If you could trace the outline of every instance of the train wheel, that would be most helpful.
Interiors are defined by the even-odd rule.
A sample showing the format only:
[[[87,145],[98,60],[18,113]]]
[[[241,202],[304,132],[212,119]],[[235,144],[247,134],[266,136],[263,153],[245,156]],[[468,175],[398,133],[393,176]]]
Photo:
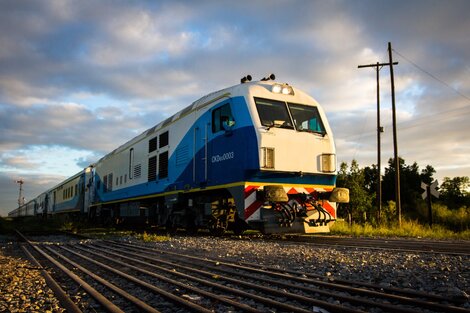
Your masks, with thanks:
[[[210,228],[209,230],[211,235],[214,236],[218,237],[222,236],[225,232],[226,230],[223,228]]]
[[[172,235],[176,234],[178,226],[177,223],[177,217],[173,215],[170,215],[166,223],[166,229],[167,233]]]
[[[212,216],[208,224],[208,228],[211,235],[216,236],[221,236],[225,233],[226,229],[226,228],[221,225],[223,224],[219,222],[221,221],[213,216]]]
[[[235,218],[235,220],[232,225],[232,230],[236,236],[241,235],[242,235],[247,228],[246,223],[238,217],[238,214]]]

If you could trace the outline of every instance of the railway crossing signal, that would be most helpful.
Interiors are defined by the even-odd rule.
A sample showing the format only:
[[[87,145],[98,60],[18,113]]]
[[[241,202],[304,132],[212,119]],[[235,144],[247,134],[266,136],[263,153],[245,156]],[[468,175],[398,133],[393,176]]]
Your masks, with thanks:
[[[432,226],[432,211],[431,196],[433,196],[437,198],[439,198],[439,192],[437,189],[438,185],[438,181],[436,180],[429,185],[423,182],[421,184],[421,188],[425,190],[422,194],[422,196],[423,200],[427,198],[429,224],[431,228]]]
[[[425,199],[428,197],[432,196],[431,195],[437,198],[439,198],[439,192],[437,189],[438,182],[437,180],[428,185],[423,182],[421,183],[421,187],[424,191],[425,190],[422,194],[422,198]]]

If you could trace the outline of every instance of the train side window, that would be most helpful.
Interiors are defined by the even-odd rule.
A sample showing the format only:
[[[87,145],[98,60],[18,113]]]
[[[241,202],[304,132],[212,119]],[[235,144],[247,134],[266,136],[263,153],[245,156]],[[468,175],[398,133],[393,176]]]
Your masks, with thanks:
[[[159,140],[159,148],[162,148],[168,145],[169,143],[169,132],[167,131],[161,134],[160,133]]]
[[[226,131],[230,130],[231,127],[235,125],[235,121],[233,117],[229,103],[226,103],[212,112],[212,132],[215,133],[223,130]]]

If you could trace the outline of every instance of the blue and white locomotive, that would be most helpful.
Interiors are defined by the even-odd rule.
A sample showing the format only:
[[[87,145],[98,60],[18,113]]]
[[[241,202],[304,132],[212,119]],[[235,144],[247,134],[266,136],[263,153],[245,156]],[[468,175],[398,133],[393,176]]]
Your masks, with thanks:
[[[251,83],[251,76],[244,77],[240,84],[206,95],[189,106],[121,146],[73,177],[42,195],[42,210],[36,213],[79,212],[93,218],[107,219],[119,223],[134,220],[142,220],[171,229],[184,228],[191,230],[206,228],[217,234],[230,230],[238,232],[251,228],[268,233],[301,233],[326,232],[336,217],[336,202],[348,202],[348,189],[335,188],[336,174],[336,156],[333,136],[322,108],[311,96],[287,84],[275,82],[273,75]]]

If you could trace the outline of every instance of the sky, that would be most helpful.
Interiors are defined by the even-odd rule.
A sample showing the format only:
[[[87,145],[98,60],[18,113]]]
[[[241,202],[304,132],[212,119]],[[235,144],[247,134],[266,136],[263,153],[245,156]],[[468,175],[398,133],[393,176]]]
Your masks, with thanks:
[[[394,66],[398,152],[408,165],[417,163],[420,170],[431,164],[437,172],[434,176],[440,184],[444,177],[470,176],[470,35],[470,1],[444,0],[336,0],[163,1],[35,1],[0,0],[0,216],[17,207],[19,178],[24,181],[23,194],[27,201],[72,175],[125,142],[207,94],[239,83],[241,77],[251,73],[255,81],[274,72],[278,81],[286,82],[309,93],[324,107],[335,137],[338,163],[357,160],[362,168],[377,163],[376,122],[376,72],[374,68],[357,68],[361,65],[389,62],[388,41],[392,46],[392,59],[400,64]],[[386,66],[380,69],[381,124],[384,128],[382,135],[382,163],[385,167],[393,154],[390,69]]]

